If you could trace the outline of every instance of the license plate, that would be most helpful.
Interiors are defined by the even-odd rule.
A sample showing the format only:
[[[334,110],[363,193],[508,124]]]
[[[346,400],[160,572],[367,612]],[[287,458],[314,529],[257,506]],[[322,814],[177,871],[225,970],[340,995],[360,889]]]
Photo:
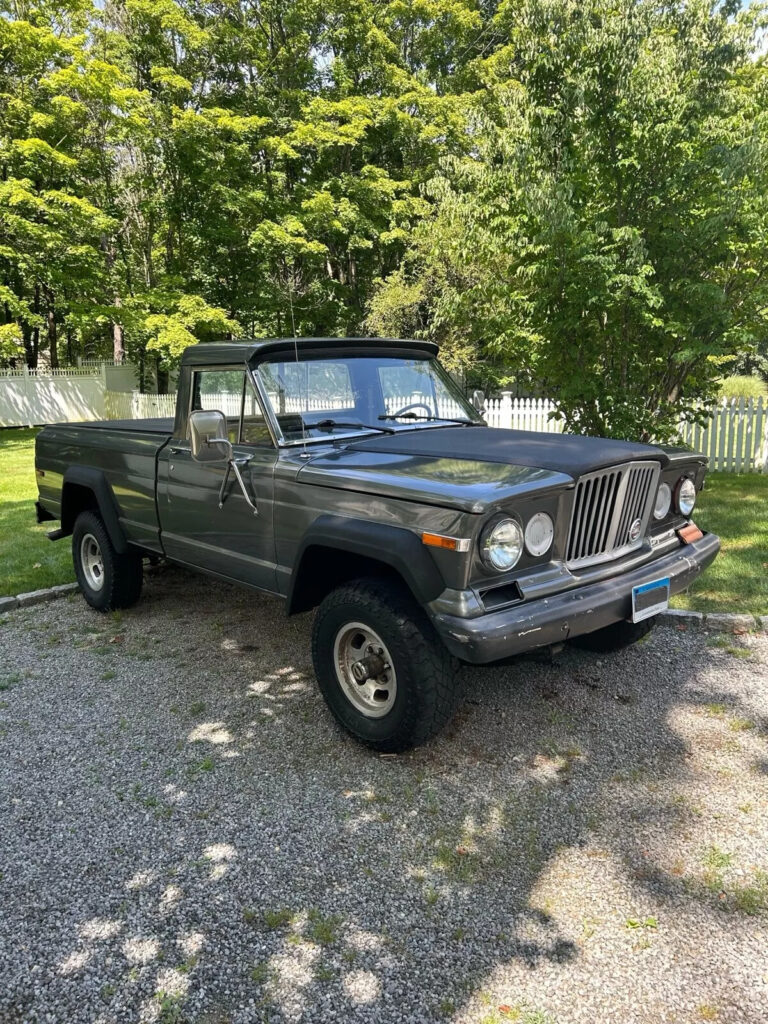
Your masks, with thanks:
[[[657,614],[668,607],[670,592],[670,579],[668,577],[633,587],[632,594],[632,622],[638,622]]]

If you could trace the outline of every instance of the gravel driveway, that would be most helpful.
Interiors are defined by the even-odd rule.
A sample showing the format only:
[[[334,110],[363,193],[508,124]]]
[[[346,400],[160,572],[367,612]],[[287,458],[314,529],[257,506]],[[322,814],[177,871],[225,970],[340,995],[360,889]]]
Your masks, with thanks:
[[[0,627],[0,1022],[240,1023],[255,1021],[464,1022],[541,1024],[716,1021],[765,1024],[768,1010],[768,636],[728,638],[667,625],[625,654],[601,658],[576,651],[526,658],[508,666],[465,670],[467,703],[446,735],[410,755],[381,758],[357,746],[335,727],[315,688],[309,658],[309,617],[286,620],[279,603],[167,569],[150,577],[141,604],[122,615],[98,616],[77,597],[8,614]]]

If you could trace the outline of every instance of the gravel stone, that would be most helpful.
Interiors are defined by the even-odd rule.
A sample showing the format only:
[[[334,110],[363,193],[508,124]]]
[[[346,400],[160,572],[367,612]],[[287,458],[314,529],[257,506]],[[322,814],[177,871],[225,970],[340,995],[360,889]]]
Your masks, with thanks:
[[[755,619],[752,615],[742,614],[731,614],[709,613],[706,616],[706,624],[707,628],[717,630],[724,632],[735,632],[743,630],[755,630]]]
[[[18,595],[16,599],[18,607],[25,607],[44,603],[53,599],[53,593],[50,588],[46,588]]]
[[[631,650],[599,657],[567,647],[554,659],[546,650],[500,666],[463,669],[467,700],[450,727],[429,745],[398,757],[378,757],[337,729],[312,680],[308,616],[286,619],[280,602],[169,569],[148,577],[140,604],[119,614],[99,615],[78,598],[7,612],[0,627],[0,1020],[4,1024],[327,1024],[471,1024],[508,1019],[565,1024],[687,1024],[711,1018],[732,1024],[765,1024],[768,988],[768,635],[753,632],[717,646],[703,630],[678,631],[673,617]]]

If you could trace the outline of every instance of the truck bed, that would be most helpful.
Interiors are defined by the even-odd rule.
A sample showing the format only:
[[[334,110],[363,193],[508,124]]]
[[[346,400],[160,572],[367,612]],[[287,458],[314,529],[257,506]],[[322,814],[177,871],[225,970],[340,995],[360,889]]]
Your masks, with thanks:
[[[169,418],[149,418],[136,420],[110,420],[55,424],[44,427],[36,439],[36,465],[40,502],[43,509],[56,519],[60,519],[62,494],[67,473],[73,486],[77,486],[82,471],[96,471],[105,477],[115,500],[118,518],[127,540],[145,550],[162,552],[156,502],[157,456],[173,434],[173,420]]]

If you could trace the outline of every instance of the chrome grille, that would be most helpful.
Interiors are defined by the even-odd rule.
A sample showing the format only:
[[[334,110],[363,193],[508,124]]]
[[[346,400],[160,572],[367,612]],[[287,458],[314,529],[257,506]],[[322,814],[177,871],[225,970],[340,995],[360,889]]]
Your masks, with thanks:
[[[646,461],[630,463],[582,476],[577,483],[567,546],[566,562],[569,567],[585,565],[616,558],[642,545],[653,503],[660,470],[660,463]],[[631,527],[640,520],[639,534],[633,539]]]

